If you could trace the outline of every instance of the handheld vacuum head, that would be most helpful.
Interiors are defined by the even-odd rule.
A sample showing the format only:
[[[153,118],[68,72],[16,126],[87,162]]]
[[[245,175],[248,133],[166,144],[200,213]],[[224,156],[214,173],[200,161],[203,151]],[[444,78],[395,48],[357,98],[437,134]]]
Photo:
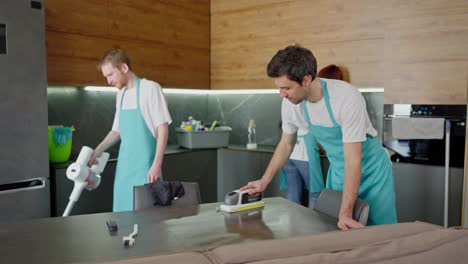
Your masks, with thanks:
[[[262,194],[256,195],[250,195],[247,190],[242,191],[238,190],[228,193],[225,197],[224,204],[220,205],[220,210],[230,213],[262,207],[264,207],[264,203],[262,199]]]
[[[93,153],[93,149],[86,146],[83,146],[77,159],[74,163],[70,164],[66,172],[67,177],[74,182],[74,187],[69,199],[70,200],[64,213],[63,216],[68,216],[75,202],[77,202],[80,196],[83,189],[94,190],[99,186],[101,179],[100,175],[104,169],[106,165],[109,158],[109,153],[103,152],[101,156],[97,158],[98,163],[88,167],[88,163]]]

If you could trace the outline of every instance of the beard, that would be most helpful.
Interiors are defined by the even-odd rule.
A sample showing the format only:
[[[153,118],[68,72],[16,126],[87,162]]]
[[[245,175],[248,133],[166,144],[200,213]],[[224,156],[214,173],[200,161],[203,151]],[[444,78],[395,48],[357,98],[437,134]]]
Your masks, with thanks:
[[[124,85],[123,85],[120,81],[116,83],[115,86],[117,88],[120,90],[121,89],[126,86]]]
[[[127,86],[127,81],[123,78],[120,79],[120,80],[116,82],[114,86],[120,90],[121,89]]]

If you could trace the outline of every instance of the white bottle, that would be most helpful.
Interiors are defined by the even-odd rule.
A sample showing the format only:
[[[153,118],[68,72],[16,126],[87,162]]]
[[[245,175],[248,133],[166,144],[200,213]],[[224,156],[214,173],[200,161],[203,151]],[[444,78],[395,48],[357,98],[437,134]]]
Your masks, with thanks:
[[[248,138],[247,149],[255,149],[257,148],[256,139],[256,129],[255,120],[251,119],[249,122],[248,131]]]

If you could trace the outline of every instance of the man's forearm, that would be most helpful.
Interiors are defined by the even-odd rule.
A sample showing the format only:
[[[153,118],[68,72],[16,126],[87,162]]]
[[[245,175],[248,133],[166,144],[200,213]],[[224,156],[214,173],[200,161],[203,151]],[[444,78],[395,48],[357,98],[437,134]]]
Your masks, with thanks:
[[[345,172],[343,192],[341,208],[340,213],[352,217],[355,202],[358,196],[361,179],[361,156],[362,158],[361,143],[353,143],[353,147],[349,145],[344,147],[345,155]]]
[[[115,144],[120,140],[120,133],[116,131],[111,130],[104,139],[96,148],[102,152],[106,151],[109,148]]]
[[[349,173],[345,176],[344,183],[343,194],[341,207],[340,214],[344,214],[350,216],[352,216],[353,211],[355,202],[358,196],[360,183],[360,172],[357,176],[356,173]]]
[[[157,165],[162,167],[163,160],[165,151],[167,146],[168,136],[168,124],[167,123],[160,125],[158,128],[158,137],[157,144],[154,161],[153,160],[153,165]]]

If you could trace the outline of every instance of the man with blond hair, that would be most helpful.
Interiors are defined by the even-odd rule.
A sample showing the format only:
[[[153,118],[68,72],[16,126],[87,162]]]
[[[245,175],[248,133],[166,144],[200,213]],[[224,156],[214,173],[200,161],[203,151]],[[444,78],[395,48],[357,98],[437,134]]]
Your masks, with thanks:
[[[167,145],[168,135],[168,126],[172,121],[168,109],[166,99],[159,84],[153,81],[139,78],[132,70],[130,59],[124,50],[117,49],[106,52],[99,63],[98,67],[106,79],[108,84],[114,86],[119,90],[116,99],[116,110],[112,129],[100,144],[95,149],[90,163],[95,163],[95,158],[117,142],[121,141],[118,158],[114,187],[113,212],[133,210],[133,187],[160,180],[164,153]]]

